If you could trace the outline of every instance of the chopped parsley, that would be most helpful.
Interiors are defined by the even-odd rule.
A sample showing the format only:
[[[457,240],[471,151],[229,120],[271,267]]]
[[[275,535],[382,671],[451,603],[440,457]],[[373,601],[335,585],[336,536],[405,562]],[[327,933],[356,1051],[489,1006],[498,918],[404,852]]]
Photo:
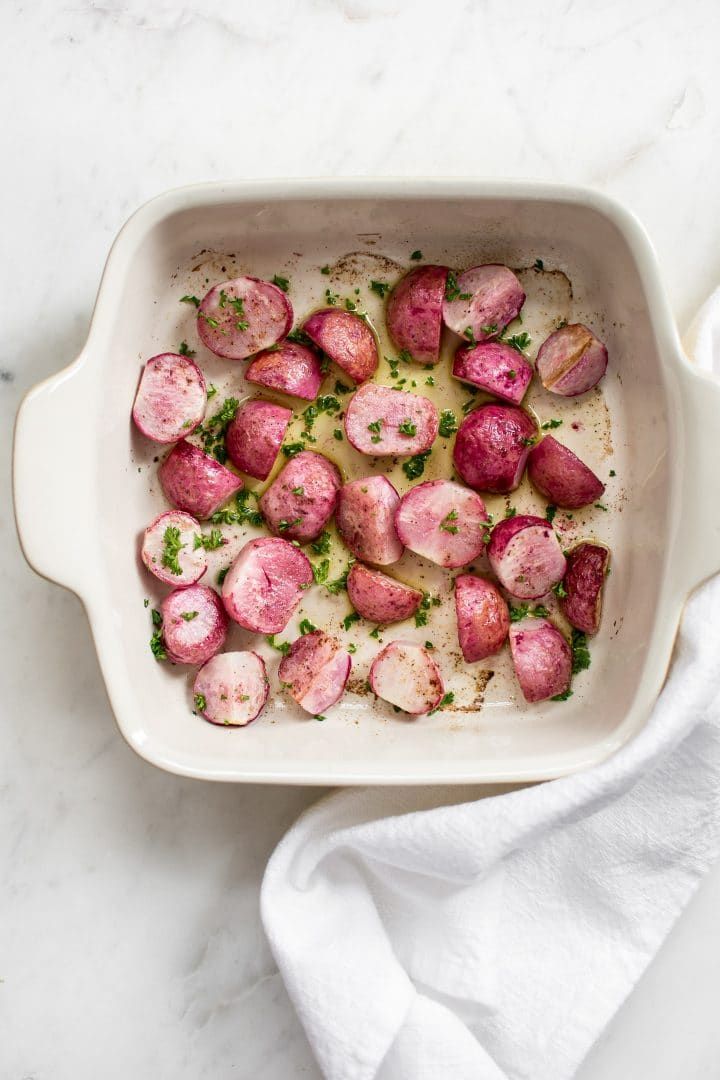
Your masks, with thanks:
[[[305,449],[304,443],[298,442],[297,443],[287,444],[282,447],[282,451],[285,456],[289,458],[293,457]]]
[[[509,369],[506,373],[507,377],[510,379],[514,381],[517,377],[517,372],[513,369]]]
[[[350,571],[352,563],[349,563],[348,565],[338,578],[333,581],[326,583],[324,586],[331,595],[337,595],[341,592],[346,589],[348,575]]]
[[[274,275],[272,279],[272,283],[283,291],[287,293],[290,285],[289,279],[279,275]]]
[[[463,336],[469,341],[472,346],[476,345],[477,343],[472,327],[468,326],[463,332]]]
[[[235,499],[236,509],[234,510],[227,508],[214,512],[209,519],[212,524],[240,524],[245,523],[259,527],[263,522],[263,517],[259,511],[250,509],[247,502],[252,495],[257,501],[257,493],[244,489],[236,493]]]
[[[326,413],[333,415],[338,412],[339,412],[342,407],[337,398],[332,395],[323,395],[317,398],[317,408],[319,413]]]
[[[297,525],[302,523],[303,518],[299,517],[292,520],[282,519],[278,522],[278,528],[282,533],[289,530]]]
[[[333,429],[333,438],[338,441],[343,441],[343,434],[341,429]]]
[[[349,643],[346,647],[348,652],[351,654],[355,654],[357,651],[357,646],[353,643]]]
[[[213,528],[209,535],[201,534],[194,535],[193,551],[202,548],[209,551],[215,550],[224,545],[225,541],[221,532],[219,529]]]
[[[587,642],[587,635],[583,632],[573,628],[571,637],[572,659],[572,674],[574,675],[589,668],[591,664],[591,658]]]
[[[553,585],[552,588],[553,593],[560,599],[567,597],[567,592],[565,588],[562,580]]]
[[[286,655],[290,652],[291,646],[289,642],[275,642],[276,634],[266,635],[266,642],[273,648],[280,652],[281,654]]]
[[[417,249],[411,253],[410,258],[413,261],[421,261],[423,257],[421,250]]]
[[[560,694],[552,696],[550,700],[560,702],[568,700],[569,698],[573,696],[573,691],[568,687],[565,691]]]
[[[199,317],[204,319],[209,326],[214,329],[218,329],[220,324],[218,320],[200,311]],[[221,331],[224,333],[226,331]]]
[[[330,266],[329,265],[325,265],[320,269],[321,274],[326,275],[324,276],[329,276],[331,272]]]
[[[309,619],[305,618],[299,623],[299,632],[301,636],[305,636],[310,633],[315,632],[317,628]]]
[[[357,304],[347,297],[344,302],[345,307],[347,311],[351,312],[355,312],[357,309]]]
[[[453,692],[446,692],[444,695],[438,705],[430,711],[429,716],[443,709],[447,706],[451,705],[454,701],[455,696]]]
[[[425,642],[425,648],[429,650],[434,650],[435,646],[432,642],[428,640],[428,641]]]
[[[205,452],[212,455],[222,464],[226,461],[227,455],[224,444],[224,436],[229,425],[235,417],[239,407],[239,400],[233,397],[225,399],[220,409],[203,426],[198,429]]]
[[[504,515],[505,519],[509,519],[516,516],[517,511],[515,507],[507,507]]]
[[[380,628],[378,625],[373,630],[369,632],[369,636],[374,639],[379,640]]]
[[[521,444],[528,447],[531,447],[535,445],[537,441],[537,437],[532,437],[530,438],[524,438],[521,440]]]
[[[551,419],[541,424],[542,430],[553,430],[557,428],[562,425],[563,421],[560,419]]]
[[[495,323],[491,324],[481,325],[481,332],[486,336],[491,336],[497,334],[498,330],[498,324]]]
[[[532,340],[530,336],[525,332],[513,335],[509,338],[503,339],[505,343],[522,355],[530,347]]]
[[[613,469],[612,468],[609,472],[609,476],[612,478],[616,476],[616,471]]]
[[[307,345],[311,344],[311,340],[305,332],[298,328],[296,328],[289,333],[286,340],[299,344]]]
[[[605,512],[608,512],[608,508],[603,504],[599,502],[594,503],[595,508],[599,509]]]
[[[424,473],[426,463],[432,451],[428,450],[412,457],[406,462],[402,466],[403,471],[409,480],[416,479]]]
[[[449,437],[458,430],[457,420],[453,410],[445,409],[441,411],[439,426],[439,432],[440,436],[445,438]]]
[[[382,419],[378,419],[367,425],[367,430],[371,432],[371,442],[375,444],[379,443],[381,439],[380,433],[383,423]]]
[[[208,400],[215,396],[218,393],[217,388],[213,384],[209,384],[207,391],[207,396],[206,394]]]
[[[167,655],[162,638],[162,617],[159,611],[152,609],[152,620],[153,624],[156,628],[153,633],[149,643],[151,651],[157,661],[162,661],[167,660]]]
[[[328,531],[323,531],[320,535],[310,546],[312,551],[316,554],[324,555],[330,553],[330,544],[331,536]]]
[[[557,506],[549,503],[546,507],[545,518],[551,525],[557,513]]]
[[[457,300],[468,300],[472,299],[472,293],[462,293],[459,288],[456,276],[453,271],[449,271],[446,282],[445,291],[445,298],[450,302]]]
[[[423,596],[418,609],[415,615],[415,626],[419,627],[427,625],[428,621],[428,612],[431,607],[440,605],[440,599],[431,596],[428,592],[424,592]]]
[[[347,386],[343,383],[337,380],[334,388],[335,394],[345,394],[349,393],[351,388]]]
[[[312,564],[313,577],[316,584],[322,584],[326,582],[329,574],[330,564],[330,560],[326,558],[316,564]]]
[[[355,610],[346,615],[343,621],[344,630],[348,631],[353,623],[360,621],[361,617]]]
[[[510,605],[509,610],[510,622],[516,622],[520,621],[528,615],[529,611],[529,604],[522,604],[520,605]]]
[[[229,566],[223,568],[218,572],[216,580],[218,585],[222,585],[228,572],[230,568]]]
[[[202,694],[199,693],[194,695],[194,704],[196,709],[200,712],[204,712],[206,708],[206,697]]]
[[[390,290],[391,286],[387,283],[374,280],[371,280],[370,285],[370,289],[382,298],[384,298],[387,292]]]
[[[441,522],[438,528],[451,534],[457,534],[459,531],[458,525],[454,524],[458,519],[458,510],[452,509]]]
[[[431,386],[435,386],[435,381],[433,377],[434,376],[428,376],[425,381],[425,385]]]
[[[188,622],[194,620],[198,616],[199,612],[194,610],[192,611],[181,612],[181,617],[184,621]]]
[[[193,358],[196,354],[195,350],[191,350],[188,346],[187,342],[183,340],[180,344],[178,350],[179,355],[185,356],[189,358]]]
[[[398,426],[398,432],[406,436],[411,437],[417,433],[417,427],[415,423],[407,417]]]
[[[179,528],[172,526],[168,526],[165,530],[163,537],[163,551],[161,561],[162,565],[168,569],[173,575],[180,576],[183,572],[178,559],[179,552],[187,546],[180,542],[180,532]]]
[[[292,494],[299,496],[303,496],[304,494],[304,487],[300,486],[297,487],[292,489]]]
[[[330,289],[328,288],[325,293],[325,298],[328,305],[333,306],[337,305],[337,301],[340,295],[332,293]]]
[[[535,270],[542,271],[544,270],[544,264],[542,259],[539,258],[534,261],[533,267]]]
[[[195,296],[186,294],[180,298],[180,303],[186,303],[194,305],[198,309],[200,305],[200,300]]]

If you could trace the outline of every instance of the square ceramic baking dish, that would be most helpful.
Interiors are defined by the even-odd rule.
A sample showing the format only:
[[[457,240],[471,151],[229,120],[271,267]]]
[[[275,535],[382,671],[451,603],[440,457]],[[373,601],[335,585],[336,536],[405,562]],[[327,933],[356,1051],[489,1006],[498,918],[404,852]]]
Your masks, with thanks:
[[[145,759],[172,772],[213,780],[326,784],[369,783],[412,784],[541,780],[582,769],[610,755],[643,726],[663,682],[684,598],[695,585],[720,567],[720,494],[715,437],[720,409],[720,386],[692,369],[682,352],[648,239],[635,219],[619,205],[591,191],[530,182],[395,180],[259,182],[203,185],[170,192],[142,207],[121,230],[107,261],[86,346],[75,362],[31,391],[20,408],[15,435],[14,488],[18,528],[26,559],[39,574],[74,591],[85,603],[112,706],[125,739]],[[128,418],[142,359],[174,343],[178,317],[178,291],[192,262],[213,253],[240,253],[240,263],[264,277],[286,263],[288,251],[316,269],[348,252],[382,252],[406,261],[411,248],[421,248],[427,260],[461,267],[490,260],[530,268],[539,255],[571,283],[570,315],[601,327],[612,358],[604,393],[612,420],[613,463],[624,489],[612,516],[613,574],[607,589],[602,631],[593,642],[593,664],[572,700],[529,707],[501,689],[474,709],[406,722],[373,713],[368,699],[348,694],[329,723],[299,722],[276,700],[257,723],[243,730],[220,730],[192,716],[188,695],[172,685],[174,674],[152,661],[148,649],[147,583],[137,561],[138,533],[163,504],[138,477],[143,468]]]

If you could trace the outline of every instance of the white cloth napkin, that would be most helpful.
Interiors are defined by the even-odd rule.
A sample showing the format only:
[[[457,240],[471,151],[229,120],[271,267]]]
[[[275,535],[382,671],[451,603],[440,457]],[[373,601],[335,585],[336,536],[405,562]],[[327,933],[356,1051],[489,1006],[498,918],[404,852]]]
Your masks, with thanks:
[[[699,589],[687,606],[669,678],[646,729],[611,759],[587,772],[542,785],[478,799],[478,790],[350,789],[329,796],[305,813],[280,843],[268,865],[262,889],[262,916],[273,953],[324,1075],[331,1080],[487,1080],[530,1077],[534,1080],[569,1079],[645,969],[720,849],[720,576]],[[720,371],[720,289],[704,306],[690,335],[697,363]]]

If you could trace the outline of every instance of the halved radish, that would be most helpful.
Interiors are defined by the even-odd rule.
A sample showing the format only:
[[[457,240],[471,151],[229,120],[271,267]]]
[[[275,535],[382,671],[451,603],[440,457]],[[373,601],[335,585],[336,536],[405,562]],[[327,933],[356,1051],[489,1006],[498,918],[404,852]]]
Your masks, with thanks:
[[[174,442],[193,432],[203,420],[207,401],[205,380],[201,371],[189,357],[171,353],[156,355],[148,360],[144,367],[134,402],[132,414],[135,424],[144,435],[157,442],[165,444]]]
[[[572,651],[566,639],[553,623],[544,618],[526,617],[511,625],[509,632],[512,660],[516,675],[525,699],[531,703],[542,701],[563,694],[569,689],[572,671]]]
[[[410,354],[416,362],[434,364],[438,362],[442,327],[442,315],[448,267],[435,265],[424,265],[411,270],[395,285],[388,299],[386,317],[387,329],[395,347]]]
[[[348,596],[353,607],[363,618],[382,625],[386,625],[404,620],[415,614],[423,598],[423,593],[390,577],[379,571],[367,567],[360,563],[353,563],[347,579],[347,588]]]
[[[394,520],[399,498],[397,491],[386,477],[378,475],[350,481],[341,488],[336,513],[336,523],[344,543],[357,558],[376,565],[388,565],[396,562],[401,558],[404,548],[397,535]]]
[[[457,434],[453,454],[454,463],[462,479],[475,490],[496,493],[510,493],[520,484],[530,448],[537,434],[536,424],[528,413],[515,406],[508,405],[486,404],[472,411],[462,423]]]
[[[539,377],[547,390],[562,396],[578,396],[595,386],[605,374],[608,361],[607,347],[584,324],[570,324],[556,331],[548,337],[539,350],[536,363]]]
[[[195,547],[195,537],[201,534],[199,522],[189,514],[178,511],[168,511],[158,516],[145,530],[141,550],[141,558],[148,569],[162,582],[180,587],[193,584],[201,578],[207,569],[207,558],[204,546]]]
[[[319,358],[313,350],[302,344],[286,340],[270,349],[254,356],[245,373],[246,381],[273,389],[292,396],[312,401],[317,397],[323,377]]]
[[[209,660],[200,670],[195,679],[193,688],[195,707],[199,713],[212,723],[225,726],[242,727],[254,721],[264,708],[268,695],[268,680],[264,662],[259,655],[251,651],[225,652]]]
[[[372,691],[379,697],[411,715],[425,714],[439,705],[443,697],[444,687],[440,672],[433,658],[427,649],[416,643],[408,641],[395,641],[388,644],[377,656],[370,667],[369,680]]]
[[[291,543],[281,538],[267,537],[253,540],[244,545],[225,577],[222,588],[222,598],[228,615],[245,628],[256,633],[273,634],[283,630],[300,602],[304,590],[314,581],[311,565],[305,555]]]
[[[202,664],[220,650],[224,644],[227,632],[227,618],[217,593],[207,586],[197,584],[171,592],[163,601],[160,609],[162,617],[162,638],[169,660],[181,664]]]
[[[401,542],[412,551],[444,567],[453,568],[463,566],[475,559],[483,550],[489,521],[484,502],[480,496],[457,483],[446,480],[435,480],[422,483],[410,489],[401,499],[395,515],[395,525]]]
[[[364,382],[372,376],[378,367],[379,359],[376,338],[367,323],[357,314],[332,308],[327,308],[314,313],[305,322],[302,328],[315,344],[357,384]]]
[[[488,556],[491,566],[502,586],[515,597],[522,599],[536,599],[546,595],[563,577],[566,569],[566,561],[554,530],[546,520],[532,515],[519,515],[499,522],[493,530],[488,548]]]
[[[291,458],[261,498],[259,505],[268,526],[272,532],[289,540],[296,540],[303,543],[315,539],[322,531],[335,510],[341,485],[341,478],[338,468],[322,455],[312,451],[303,451]]]
[[[293,415],[290,409],[263,400],[250,400],[239,409],[226,431],[226,449],[232,463],[244,473],[261,480],[266,479],[273,467],[283,441],[287,427]]]
[[[344,424],[348,439],[355,449],[369,456],[414,455],[429,449],[437,436],[439,427],[438,411],[432,401],[421,395],[374,384],[367,384],[356,391],[350,399],[345,416]]]
[[[567,556],[567,568],[563,581],[563,588],[566,595],[561,598],[560,603],[561,610],[572,626],[590,635],[595,634],[599,628],[602,608],[602,591],[608,571],[610,552],[605,546],[589,542],[582,542],[572,549]]]
[[[336,703],[343,694],[350,672],[352,663],[350,655],[337,640],[321,631],[316,630],[294,641],[288,654],[281,660],[278,670],[278,677],[298,704],[308,713],[317,716],[322,714]]]
[[[510,622],[508,605],[495,585],[487,579],[470,575],[459,575],[455,580],[455,600],[459,643],[466,663],[480,661],[498,652],[507,638]]]
[[[216,355],[233,360],[241,360],[276,343],[287,335],[291,328],[293,319],[292,305],[284,292],[274,284],[251,276],[244,276],[217,284],[206,295],[199,306],[197,319],[198,333],[203,343]]]
[[[175,446],[159,467],[158,477],[166,497],[170,503],[202,520],[209,518],[214,512],[243,487],[243,480],[195,445],[181,439]]]
[[[528,462],[528,475],[535,487],[553,504],[568,509],[576,509],[594,502],[602,496],[605,486],[586,464],[570,450],[558,442],[552,435],[548,435],[530,451]]]
[[[517,277],[508,267],[495,264],[487,264],[468,269],[456,276],[449,274],[443,308],[443,317],[446,325],[457,334],[478,342],[487,340],[503,330],[519,313],[525,300],[525,294]]]
[[[533,368],[526,358],[509,346],[501,342],[490,341],[479,345],[460,347],[456,352],[453,365],[453,375],[457,378],[476,386],[500,398],[517,405],[521,402],[532,378]]]

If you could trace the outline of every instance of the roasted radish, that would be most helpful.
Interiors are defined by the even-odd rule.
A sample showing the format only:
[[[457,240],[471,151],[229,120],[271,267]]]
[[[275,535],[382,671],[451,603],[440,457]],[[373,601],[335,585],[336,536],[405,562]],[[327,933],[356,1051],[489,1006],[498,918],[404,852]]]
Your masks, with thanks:
[[[293,311],[289,299],[281,289],[272,283],[248,275],[218,284],[209,290],[199,306],[197,319],[198,333],[203,343],[215,354],[227,359],[240,360],[271,346],[286,336],[292,327]]]
[[[596,385],[605,373],[608,361],[607,347],[583,324],[572,324],[563,327],[549,336],[539,350],[536,363],[538,374],[545,388],[553,393],[564,396],[578,396]]]
[[[314,539],[321,533],[334,511],[337,504],[341,482],[339,471],[327,458],[313,451],[302,451],[290,459],[260,500],[260,507],[270,531],[288,540],[296,540],[303,543]]]
[[[281,682],[298,704],[307,712],[317,717],[335,704],[343,694],[350,672],[352,663],[350,655],[339,642],[322,631],[316,630],[301,637],[292,643],[289,653],[280,662],[278,676]]]
[[[461,347],[456,352],[453,365],[453,375],[464,382],[469,383],[515,405],[519,405],[524,396],[532,377],[533,369],[527,359],[514,349],[502,342],[490,341],[478,345]]]
[[[353,607],[364,619],[383,625],[387,625],[404,620],[415,614],[423,598],[423,593],[388,576],[377,570],[371,569],[360,563],[354,563],[346,580],[348,596]]]
[[[488,548],[488,556],[491,566],[502,586],[515,597],[523,600],[543,598],[563,577],[566,569],[566,561],[552,526],[544,519],[530,515],[519,515],[502,520],[493,530]]]
[[[396,284],[388,298],[386,318],[387,328],[395,348],[409,354],[416,362],[434,364],[438,362],[443,318],[443,305],[448,268],[431,264],[412,269]]]
[[[283,630],[300,602],[304,591],[314,581],[311,565],[303,552],[286,540],[274,536],[252,540],[245,545],[227,573],[222,586],[222,598],[228,615],[246,629],[256,633],[273,634]]]
[[[563,508],[576,509],[594,502],[601,497],[605,489],[604,485],[588,466],[583,463],[573,452],[558,442],[553,436],[548,435],[530,451],[528,462],[528,475],[535,487],[553,504]]]
[[[336,523],[344,543],[357,558],[374,565],[388,565],[396,562],[401,558],[404,548],[397,535],[394,519],[399,500],[398,493],[388,479],[380,475],[366,477],[351,481],[341,488],[336,513]]]
[[[268,695],[268,681],[264,661],[253,651],[239,651],[220,654],[208,661],[200,670],[195,679],[193,690],[196,710],[206,719],[215,724],[234,727],[245,726],[257,718],[263,709]]]
[[[201,371],[189,357],[170,353],[158,355],[148,360],[144,368],[136,395],[132,413],[135,424],[143,434],[154,441],[165,444],[174,442],[189,434],[197,428],[203,419],[207,401],[205,380]]]
[[[553,623],[544,618],[526,617],[511,625],[509,633],[512,659],[516,675],[525,699],[530,703],[537,702],[565,694],[569,689],[572,671],[572,652],[566,639]]]
[[[456,468],[462,479],[474,490],[496,493],[510,493],[520,484],[531,445],[537,435],[537,428],[531,417],[521,409],[510,405],[486,404],[472,411],[462,423],[456,437],[453,457]]]
[[[221,506],[244,486],[242,479],[195,445],[181,439],[175,446],[162,463],[158,471],[158,477],[166,497],[172,505],[191,514],[199,520],[207,519]]]
[[[245,373],[246,382],[260,385],[299,398],[312,401],[317,397],[323,377],[319,358],[315,351],[302,344],[286,340],[270,349],[257,354],[250,363]]]
[[[478,495],[459,484],[448,480],[433,480],[412,487],[401,499],[395,515],[395,524],[400,541],[412,551],[444,567],[453,568],[464,566],[483,552],[489,521],[483,500]]]
[[[244,473],[261,480],[266,479],[271,472],[284,438],[287,427],[292,417],[292,411],[279,405],[260,400],[251,400],[241,407],[228,427],[226,434],[226,447],[228,455],[233,464]]]
[[[510,269],[501,265],[489,264],[471,268],[457,275],[448,274],[443,311],[444,323],[456,333],[474,342],[480,342],[491,338],[503,330],[519,313],[525,300],[525,294],[518,279]]]
[[[374,660],[370,669],[369,680],[372,691],[379,697],[407,713],[413,715],[425,714],[438,706],[443,698],[444,686],[440,672],[433,658],[427,649],[416,643],[408,641],[394,641],[385,647]]]
[[[465,661],[469,663],[482,660],[498,652],[507,638],[510,622],[508,605],[495,585],[487,579],[470,575],[459,575],[455,580],[455,600],[459,643]]]
[[[582,542],[571,550],[567,557],[567,568],[563,581],[563,590],[565,594],[561,599],[560,606],[563,613],[572,626],[590,635],[595,634],[599,628],[602,608],[602,592],[608,569],[610,553],[604,546],[588,542]]]
[[[202,664],[220,650],[225,642],[227,631],[227,618],[218,594],[207,586],[196,584],[172,592],[163,601],[161,605],[163,643],[169,659],[179,664]]]
[[[344,420],[347,437],[354,448],[368,456],[415,455],[429,449],[437,436],[439,427],[439,417],[435,406],[427,397],[375,384],[367,384],[355,392],[350,400]]]
[[[178,511],[169,511],[158,516],[144,532],[140,556],[147,568],[162,582],[179,587],[192,585],[202,577],[208,567],[205,548],[195,540],[201,533],[199,522],[191,515]]]
[[[303,330],[319,348],[347,374],[358,385],[371,377],[377,369],[379,361],[376,338],[367,323],[357,314],[332,308],[316,311],[303,323]]]

